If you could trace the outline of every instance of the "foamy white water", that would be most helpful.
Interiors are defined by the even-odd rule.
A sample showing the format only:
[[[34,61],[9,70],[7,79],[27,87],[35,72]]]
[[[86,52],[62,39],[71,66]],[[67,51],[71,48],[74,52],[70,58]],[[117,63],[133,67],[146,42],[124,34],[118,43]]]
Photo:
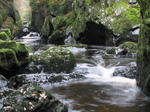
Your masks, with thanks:
[[[88,78],[92,78],[90,79],[102,82],[110,82],[114,84],[121,84],[127,86],[125,85],[135,86],[136,88],[136,81],[137,80],[124,77],[118,76],[113,76],[114,70],[115,72],[115,67],[110,68],[106,68],[99,65],[97,67],[93,67],[89,69],[89,74],[85,76]]]

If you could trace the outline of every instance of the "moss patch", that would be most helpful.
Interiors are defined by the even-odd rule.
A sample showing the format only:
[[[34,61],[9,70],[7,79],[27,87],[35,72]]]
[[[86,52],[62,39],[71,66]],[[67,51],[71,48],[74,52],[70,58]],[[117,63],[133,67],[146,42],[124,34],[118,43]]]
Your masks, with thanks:
[[[4,32],[0,32],[0,39],[3,40],[10,40],[10,37]]]
[[[5,32],[7,35],[8,36],[8,40],[12,40],[12,35],[10,29],[6,28],[7,29],[2,29],[1,28],[0,33]]]

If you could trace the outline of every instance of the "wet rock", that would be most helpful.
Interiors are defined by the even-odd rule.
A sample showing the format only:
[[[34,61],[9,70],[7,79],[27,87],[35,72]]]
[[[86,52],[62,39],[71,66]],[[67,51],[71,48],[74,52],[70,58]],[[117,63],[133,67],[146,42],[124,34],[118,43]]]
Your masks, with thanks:
[[[77,71],[78,72],[75,72],[67,74],[62,73],[56,74],[57,73],[47,74],[42,73],[38,74],[24,74],[15,76],[10,79],[11,83],[13,84],[14,88],[17,88],[29,83],[39,86],[41,86],[45,84],[51,84],[60,82],[73,79],[78,78],[83,78],[85,73]]]
[[[125,66],[117,67],[114,72],[113,75],[114,76],[121,76],[129,78],[133,78],[132,79],[136,77],[137,71],[137,67],[135,63],[131,63],[129,66]]]
[[[12,83],[7,80],[4,76],[0,75],[0,108],[1,108],[4,97],[5,97],[13,91],[12,87],[13,89],[12,84]]]
[[[19,89],[14,91],[11,93],[4,99],[2,108],[0,110],[2,112],[34,112],[66,112],[68,111],[66,106],[61,103],[61,102],[48,92],[42,88],[31,84],[29,84],[24,86],[19,88]]]
[[[50,48],[40,54],[34,55],[32,57],[33,62],[29,64],[29,65],[26,70],[25,73],[38,73],[42,72],[47,73],[56,73],[65,72],[69,72],[75,67],[76,63],[74,55],[68,50],[64,48],[60,47],[50,47]]]
[[[8,81],[4,76],[0,75],[0,92],[2,92],[8,89]]]
[[[13,76],[18,72],[25,66],[29,63],[29,55],[27,47],[23,44],[10,40],[11,41],[6,41],[0,40],[0,61],[1,59],[0,68],[0,73],[6,77],[7,78],[9,78]]]

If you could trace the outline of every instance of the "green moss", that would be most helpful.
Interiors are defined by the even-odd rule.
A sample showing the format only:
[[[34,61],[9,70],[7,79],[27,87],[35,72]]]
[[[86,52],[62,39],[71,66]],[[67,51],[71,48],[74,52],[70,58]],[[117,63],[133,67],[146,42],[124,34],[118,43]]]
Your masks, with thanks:
[[[2,73],[5,77],[9,78],[13,75],[17,73],[22,67],[26,66],[29,62],[29,53],[27,47],[23,44],[13,41],[9,40],[11,41],[8,41],[0,40],[0,45],[1,55],[0,53],[1,59],[1,64],[2,66],[0,67],[1,69],[1,75]]]
[[[0,39],[5,40],[10,40],[11,38],[4,32],[0,32]]]
[[[133,42],[126,42],[124,43],[120,45],[119,44],[119,48],[123,49],[127,49],[129,52],[136,53],[137,51],[137,43]]]
[[[138,43],[138,47],[137,64],[138,65],[137,78],[136,76],[138,86],[141,88],[142,92],[149,96],[150,96],[150,90],[149,92],[150,88],[149,89],[150,85],[150,69],[149,71],[150,65],[150,57],[149,59],[150,55],[150,27],[149,23],[150,13],[150,9],[148,5],[150,4],[150,1],[139,0],[139,3],[141,7],[141,14],[143,21],[140,26],[140,34]]]
[[[16,56],[15,52],[13,50],[7,48],[1,49],[0,50],[0,55],[1,59],[0,62],[1,66],[6,67],[7,70],[9,66],[10,68],[10,66],[7,65],[10,63],[17,63],[15,64],[19,65],[19,63]]]
[[[17,59],[16,53],[12,50],[10,49],[5,48],[7,49],[0,49],[0,69],[1,69],[0,73],[6,77],[7,78],[11,77],[15,72],[16,74],[17,69],[19,69],[20,64],[18,60]]]
[[[143,22],[147,25],[150,26],[150,18],[148,18]]]
[[[27,56],[28,54],[28,49],[24,44],[16,42],[17,41],[2,41],[1,39],[0,44],[0,49],[4,48],[8,48],[13,50],[17,53],[18,53],[19,56]]]
[[[3,17],[0,13],[0,27],[2,25],[3,21]]]
[[[51,35],[54,29],[51,23],[50,17],[48,16],[47,16],[44,21],[44,23],[42,27],[41,34],[43,36],[47,36],[47,37]]]
[[[3,5],[0,9],[0,26],[3,24],[7,17],[7,14],[8,12],[6,7],[5,9]],[[0,5],[2,5],[1,3]]]
[[[10,29],[6,28],[8,29],[1,29],[0,32],[5,32],[8,36],[11,41],[12,39],[12,35]]]
[[[73,55],[69,50],[59,47],[51,47],[48,49],[40,55],[36,55],[32,57],[33,60],[35,64],[40,65],[38,64],[42,64],[43,67],[44,65],[44,72],[52,73],[53,72],[59,73],[60,72],[68,72],[74,68],[75,64],[75,59]]]
[[[70,12],[65,15],[61,15],[57,16],[55,20],[53,21],[52,22],[53,26],[54,24],[54,29],[57,30],[63,30],[63,31],[67,29],[67,27],[73,24],[74,22],[74,16],[72,11]]]

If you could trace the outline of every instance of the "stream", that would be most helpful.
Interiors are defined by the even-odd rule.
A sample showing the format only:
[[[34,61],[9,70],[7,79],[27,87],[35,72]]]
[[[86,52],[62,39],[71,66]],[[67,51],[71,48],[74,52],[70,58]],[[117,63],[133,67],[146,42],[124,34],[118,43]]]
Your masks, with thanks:
[[[127,66],[131,64],[135,64],[136,62],[136,57],[120,57],[113,55],[108,55],[103,51],[109,47],[103,46],[89,46],[87,49],[83,48],[68,47],[67,49],[69,49],[74,55],[76,59],[77,63],[77,65],[72,72],[78,72],[83,73],[85,77],[77,79],[72,79],[70,80],[52,84],[46,84],[42,85],[43,88],[49,91],[57,98],[68,107],[69,112],[150,112],[150,99],[144,96],[136,85],[136,81],[137,80],[119,76],[113,76],[113,72],[118,68]],[[27,40],[29,39],[18,39],[17,41],[24,43],[29,47],[30,53],[31,54],[33,54],[38,48],[40,46],[39,39]]]

